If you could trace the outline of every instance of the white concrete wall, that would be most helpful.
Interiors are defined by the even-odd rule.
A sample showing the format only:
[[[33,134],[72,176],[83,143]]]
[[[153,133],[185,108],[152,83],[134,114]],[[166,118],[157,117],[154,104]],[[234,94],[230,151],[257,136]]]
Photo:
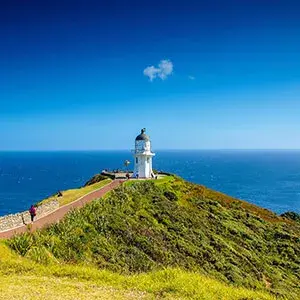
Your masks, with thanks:
[[[28,224],[30,224],[31,220],[31,219],[30,215],[28,211],[24,211],[24,212],[13,214],[8,215],[0,217],[0,232],[8,230],[22,226]],[[37,214],[35,219],[38,219],[50,213],[59,208],[59,204],[58,200],[55,200],[48,202],[41,205],[37,207],[36,214]]]

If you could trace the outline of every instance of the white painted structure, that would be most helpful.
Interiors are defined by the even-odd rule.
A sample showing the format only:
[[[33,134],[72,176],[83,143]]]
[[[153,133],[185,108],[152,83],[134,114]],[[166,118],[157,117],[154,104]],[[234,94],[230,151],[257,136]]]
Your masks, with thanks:
[[[133,150],[134,160],[134,171],[133,175],[134,177],[143,178],[150,178],[154,175],[152,169],[152,158],[155,154],[151,152],[151,144],[149,136],[145,134],[146,129],[144,127],[141,131],[141,134],[138,135],[135,140],[135,149]]]

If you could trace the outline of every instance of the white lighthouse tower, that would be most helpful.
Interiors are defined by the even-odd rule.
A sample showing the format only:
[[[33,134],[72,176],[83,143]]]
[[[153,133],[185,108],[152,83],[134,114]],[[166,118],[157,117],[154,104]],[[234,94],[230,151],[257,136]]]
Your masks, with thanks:
[[[136,138],[135,141],[134,157],[134,172],[133,176],[135,177],[144,178],[150,178],[153,176],[152,165],[152,158],[155,154],[151,152],[151,144],[149,136],[145,134],[146,129],[144,127]]]

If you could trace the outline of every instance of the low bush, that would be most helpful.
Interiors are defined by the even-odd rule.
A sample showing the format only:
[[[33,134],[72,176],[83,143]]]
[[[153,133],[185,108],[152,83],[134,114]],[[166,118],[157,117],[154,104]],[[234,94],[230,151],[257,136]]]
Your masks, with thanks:
[[[94,175],[90,180],[88,180],[84,185],[84,187],[89,186],[101,181],[108,179],[109,177],[105,175],[99,174]],[[114,179],[113,177],[112,179]]]

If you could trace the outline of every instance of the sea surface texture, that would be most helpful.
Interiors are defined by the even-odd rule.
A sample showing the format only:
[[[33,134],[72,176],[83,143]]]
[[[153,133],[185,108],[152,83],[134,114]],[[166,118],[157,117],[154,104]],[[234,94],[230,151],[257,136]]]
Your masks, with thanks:
[[[153,163],[154,169],[175,173],[184,178],[195,183],[199,183],[237,198],[245,200],[280,213],[287,211],[293,211],[300,212],[300,151],[240,151],[236,150],[228,151],[215,150],[179,151],[157,151]],[[0,152],[0,216],[25,210],[33,203],[37,202],[61,190],[79,187],[95,174],[100,172],[104,169],[124,169],[123,162],[128,158],[131,162],[129,168],[133,166],[133,160],[129,151],[94,151],[92,152]]]

